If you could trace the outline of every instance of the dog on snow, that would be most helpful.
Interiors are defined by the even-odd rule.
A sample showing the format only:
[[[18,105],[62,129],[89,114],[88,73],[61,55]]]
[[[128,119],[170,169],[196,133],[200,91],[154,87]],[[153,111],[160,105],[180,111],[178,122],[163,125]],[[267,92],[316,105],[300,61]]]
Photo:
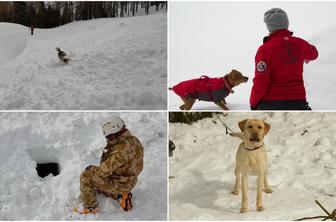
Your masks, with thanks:
[[[248,77],[242,75],[242,73],[238,71],[233,69],[232,71],[224,76],[216,78],[210,78],[207,76],[201,76],[200,78],[183,81],[168,90],[173,90],[176,94],[180,96],[184,104],[180,106],[180,110],[190,110],[197,99],[203,101],[213,102],[217,105],[224,110],[228,110],[225,99],[229,94],[233,92],[232,88],[248,81]]]
[[[236,163],[234,172],[236,177],[236,181],[232,192],[231,193],[238,196],[241,186],[242,194],[242,203],[241,207],[240,212],[243,213],[247,212],[248,203],[247,205],[248,176],[253,175],[257,176],[257,196],[256,200],[257,211],[263,211],[264,209],[262,201],[262,193],[263,189],[266,193],[272,193],[272,188],[268,185],[267,176],[267,156],[266,147],[264,143],[264,136],[269,132],[271,125],[262,120],[256,119],[246,119],[238,123],[241,133],[231,133],[230,136],[237,137],[241,139],[243,143],[240,144],[236,154]]]
[[[59,58],[61,62],[63,62],[67,64],[69,63],[69,57],[68,59],[67,54],[58,47],[56,47],[56,51],[58,52],[58,58]]]

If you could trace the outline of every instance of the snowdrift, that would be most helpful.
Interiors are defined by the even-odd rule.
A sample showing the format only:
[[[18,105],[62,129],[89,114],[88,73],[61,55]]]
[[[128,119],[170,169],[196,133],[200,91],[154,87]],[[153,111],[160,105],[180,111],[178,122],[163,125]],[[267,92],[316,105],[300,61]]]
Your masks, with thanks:
[[[71,208],[80,204],[79,177],[82,170],[89,165],[98,165],[100,156],[106,142],[101,131],[101,124],[105,118],[115,114],[107,113],[0,113],[0,120],[0,173],[1,177],[0,186],[0,220],[166,220],[167,197],[166,162],[166,113],[127,113],[121,114],[131,132],[139,138],[145,149],[144,170],[140,175],[138,183],[133,192],[133,201],[134,209],[128,213],[121,210],[119,205],[116,201],[101,195],[97,196],[103,213],[95,216],[90,215],[86,216],[71,213]],[[35,168],[37,163],[45,163],[48,162],[57,162],[60,167],[60,174],[56,176],[39,177]]]
[[[28,45],[29,36],[27,36],[26,32],[29,32],[28,27],[23,26],[21,25],[9,23],[0,23],[0,37],[1,41],[0,50],[0,65],[10,61],[14,59],[20,55]]]
[[[2,43],[0,54],[0,72],[1,78],[0,89],[1,109],[88,109],[93,110],[110,109],[162,109],[166,109],[167,59],[167,13],[159,13],[153,15],[122,18],[109,18],[75,22],[59,27],[51,29],[35,29],[34,36],[30,36],[28,28],[14,24],[0,23],[0,35]],[[66,65],[59,62],[55,47],[59,47],[70,56],[70,64]]]
[[[225,117],[221,116],[222,120],[235,131],[239,132],[238,121],[248,118],[257,118],[264,119],[271,124],[271,129],[265,141],[268,153],[269,183],[273,190],[272,194],[263,194],[263,203],[266,210],[258,213],[255,206],[256,194],[256,177],[250,176],[249,181],[248,197],[249,211],[244,214],[239,213],[241,202],[241,195],[235,196],[230,193],[235,181],[234,168],[236,151],[241,140],[225,135],[225,129],[221,122],[216,117],[201,120],[191,125],[181,124],[170,124],[170,138],[176,145],[173,157],[170,157],[170,169],[169,173],[171,177],[169,184],[170,194],[170,220],[292,220],[308,216],[316,216],[326,214],[313,202],[317,198],[330,212],[336,207],[336,167],[335,163],[336,153],[336,125],[327,123],[334,123],[336,119],[336,113],[278,113],[230,113]]]

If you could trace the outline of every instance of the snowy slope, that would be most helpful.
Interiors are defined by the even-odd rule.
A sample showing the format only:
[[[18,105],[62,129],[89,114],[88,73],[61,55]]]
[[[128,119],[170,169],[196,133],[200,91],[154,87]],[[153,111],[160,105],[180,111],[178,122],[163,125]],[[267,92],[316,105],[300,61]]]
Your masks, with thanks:
[[[311,39],[312,42],[316,42],[319,52],[319,57],[317,61],[309,63],[305,68],[305,83],[307,91],[307,97],[310,98],[311,107],[317,110],[336,110],[336,102],[335,98],[336,92],[335,88],[336,82],[335,74],[336,66],[336,62],[335,58],[336,52],[336,25],[326,28],[322,33],[318,34]]]
[[[170,138],[176,145],[174,156],[170,158],[170,168],[169,173],[172,178],[169,183],[170,195],[170,219],[175,220],[292,220],[307,216],[314,216],[326,214],[313,202],[316,198],[331,212],[336,206],[336,166],[335,162],[336,154],[336,128],[334,124],[325,124],[336,122],[336,113],[279,113],[230,113],[225,117],[220,117],[227,125],[235,131],[239,131],[237,122],[248,118],[257,118],[264,119],[271,124],[271,129],[265,141],[268,154],[269,183],[273,190],[272,194],[263,194],[265,211],[257,212],[255,207],[256,193],[256,177],[250,176],[249,181],[248,199],[249,211],[244,214],[239,213],[241,202],[241,194],[237,196],[229,194],[234,184],[234,168],[236,151],[241,140],[225,135],[225,130],[221,122],[215,117],[211,119],[205,119],[191,125],[181,124],[170,124]]]
[[[99,158],[106,142],[100,129],[104,118],[115,114],[109,113],[0,113],[0,173],[1,177],[0,184],[0,220],[166,220],[167,216],[166,207],[167,185],[166,174],[166,113],[125,113],[121,114],[131,132],[139,138],[143,145],[145,153],[144,164],[144,169],[140,175],[138,183],[133,191],[133,210],[129,214],[122,211],[116,201],[102,195],[98,195],[102,212],[99,216],[81,216],[70,213],[70,209],[80,203],[79,178],[81,171],[90,164],[98,165],[99,159],[94,159],[93,155]],[[36,174],[36,162],[44,163],[49,161],[55,161],[61,165],[61,173],[54,177],[50,175],[42,179]]]
[[[24,51],[28,44],[28,39],[27,35],[25,35],[21,34],[28,30],[27,28],[23,26],[10,23],[1,23],[0,26],[1,27],[0,38],[2,42],[0,46],[0,65],[14,59]]]
[[[119,18],[96,19],[96,20],[74,22],[63,26],[51,29],[36,29],[34,36],[30,36],[28,28],[16,24],[0,23],[0,75],[2,80],[0,84],[0,98],[1,102],[0,109],[136,109],[166,109],[167,57],[167,13],[159,13],[154,15]],[[70,58],[70,64],[66,65],[59,63],[55,47],[59,47],[67,53]]]
[[[336,21],[336,15],[333,11],[336,6],[336,2],[310,2],[294,1],[290,2],[266,1],[261,2],[170,2],[169,31],[170,50],[169,59],[169,87],[182,81],[199,77],[204,74],[213,77],[222,76],[234,69],[238,70],[249,77],[249,82],[235,88],[235,94],[227,96],[228,107],[233,110],[249,110],[249,100],[254,74],[254,60],[255,54],[263,39],[268,33],[262,16],[266,10],[275,7],[283,8],[289,16],[289,28],[294,31],[294,35],[305,39],[315,45],[319,51],[319,58],[311,63],[304,65],[304,77],[307,94],[307,99],[313,110],[336,109],[336,100],[330,98],[335,98],[335,78],[332,71],[336,69],[334,58],[336,47]],[[178,110],[181,103],[180,98],[170,90],[169,95],[169,110]],[[203,102],[196,102],[193,109],[204,110],[216,110],[220,109],[214,104]]]

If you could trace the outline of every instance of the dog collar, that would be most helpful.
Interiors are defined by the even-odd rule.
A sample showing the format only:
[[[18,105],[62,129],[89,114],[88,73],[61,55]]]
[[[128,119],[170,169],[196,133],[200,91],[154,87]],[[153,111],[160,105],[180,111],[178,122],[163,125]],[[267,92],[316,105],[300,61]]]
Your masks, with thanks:
[[[227,79],[226,75],[223,79],[224,85],[227,89],[229,92],[233,94],[234,92],[232,89],[232,87]]]
[[[263,144],[257,147],[250,149],[244,146],[245,150],[250,151],[254,151],[262,147],[263,145],[264,147],[264,142]]]

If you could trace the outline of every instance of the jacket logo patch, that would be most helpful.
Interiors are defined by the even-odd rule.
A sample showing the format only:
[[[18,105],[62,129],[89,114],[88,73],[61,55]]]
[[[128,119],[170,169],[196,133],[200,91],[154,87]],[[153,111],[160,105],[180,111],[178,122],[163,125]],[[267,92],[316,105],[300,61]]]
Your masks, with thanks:
[[[259,61],[257,65],[257,70],[260,72],[262,72],[266,70],[266,66],[267,67],[265,62],[263,61]]]

